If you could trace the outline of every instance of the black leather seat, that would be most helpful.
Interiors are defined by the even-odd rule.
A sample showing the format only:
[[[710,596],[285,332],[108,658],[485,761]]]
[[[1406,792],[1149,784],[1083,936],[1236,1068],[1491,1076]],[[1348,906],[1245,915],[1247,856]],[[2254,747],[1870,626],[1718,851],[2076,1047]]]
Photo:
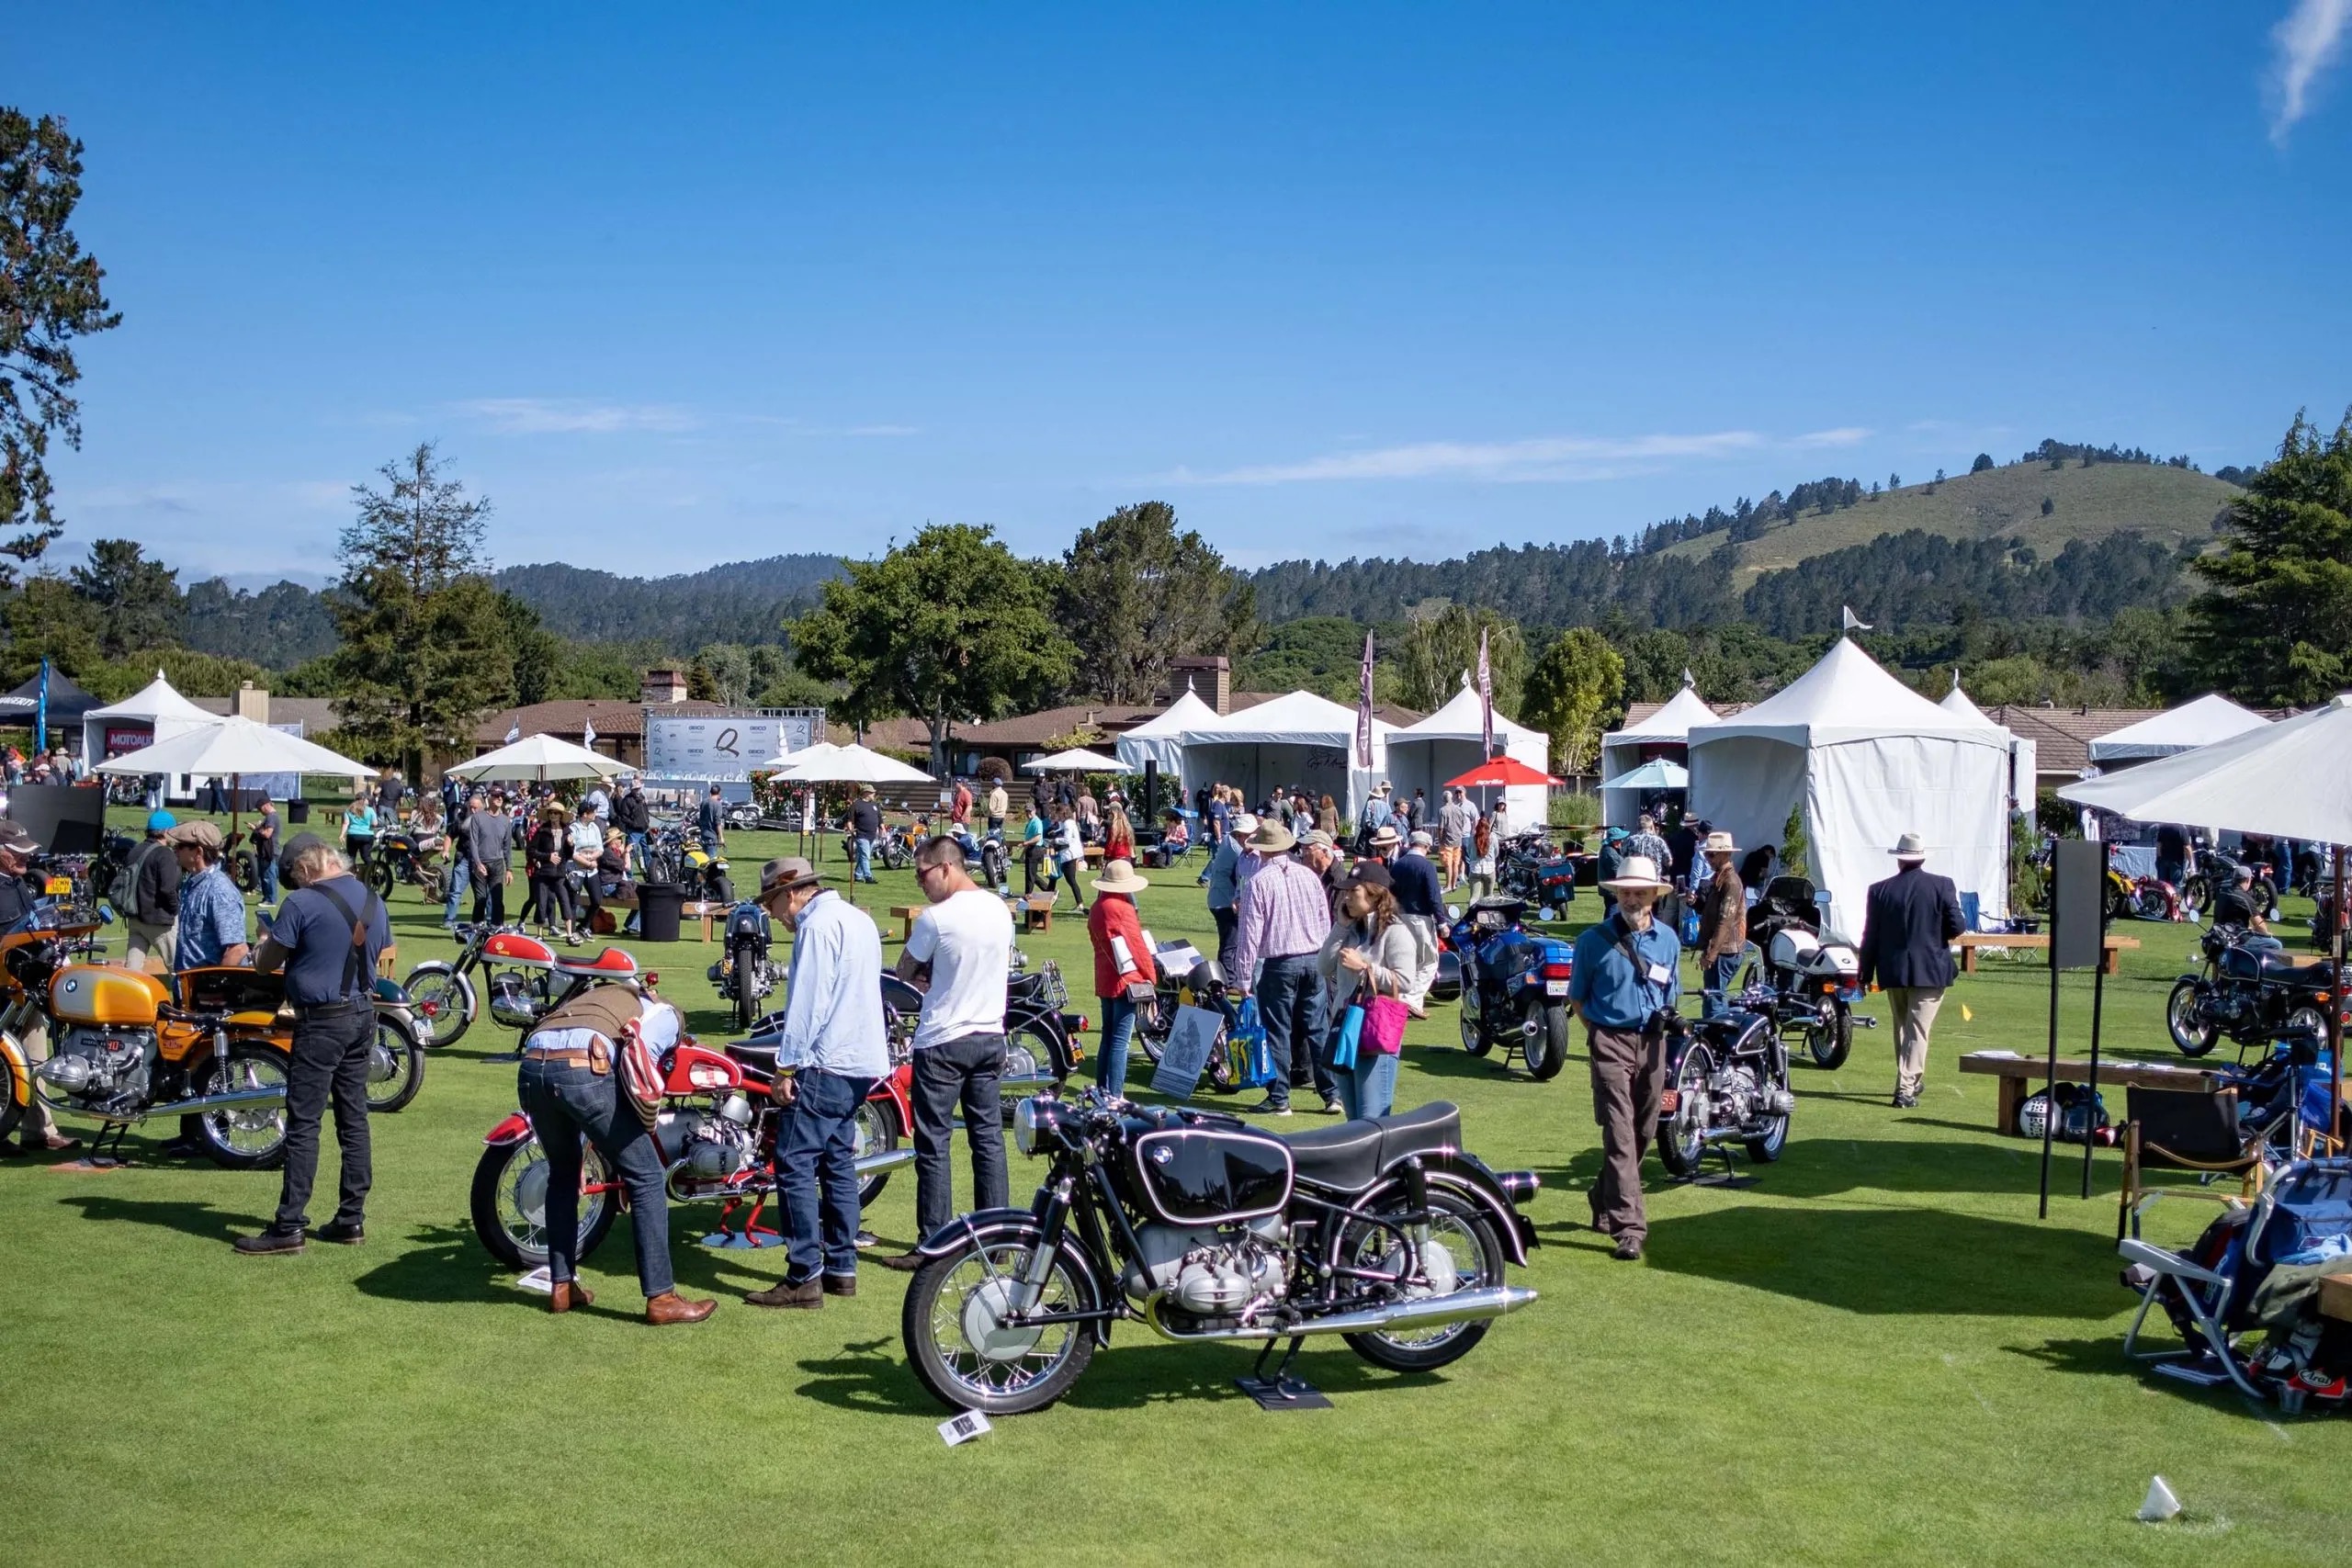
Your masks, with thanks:
[[[2328,985],[2332,981],[2331,964],[2325,959],[2302,962],[2281,951],[2265,951],[2260,955],[2260,974],[2262,978],[2268,981],[2317,987]]]
[[[1282,1141],[1290,1148],[1299,1179],[1340,1191],[1354,1192],[1368,1188],[1389,1165],[1409,1154],[1460,1148],[1460,1115],[1457,1106],[1441,1100],[1396,1116],[1348,1121],[1337,1126],[1283,1136]]]
[[[725,1043],[723,1049],[727,1055],[741,1064],[767,1073],[774,1073],[780,1044],[780,1036],[772,1034]]]

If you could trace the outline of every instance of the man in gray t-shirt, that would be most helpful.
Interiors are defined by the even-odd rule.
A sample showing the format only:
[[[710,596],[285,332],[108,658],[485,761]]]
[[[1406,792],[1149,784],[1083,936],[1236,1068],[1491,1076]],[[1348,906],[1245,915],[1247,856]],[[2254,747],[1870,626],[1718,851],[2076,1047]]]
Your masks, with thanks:
[[[511,855],[513,827],[507,816],[477,794],[463,832],[465,861],[474,888],[474,921],[504,924],[503,890],[512,878]]]

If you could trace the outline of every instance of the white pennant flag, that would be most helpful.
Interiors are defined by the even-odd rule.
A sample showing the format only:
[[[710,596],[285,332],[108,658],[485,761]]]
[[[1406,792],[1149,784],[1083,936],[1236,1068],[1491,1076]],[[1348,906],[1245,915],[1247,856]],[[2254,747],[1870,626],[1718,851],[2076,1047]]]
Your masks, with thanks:
[[[511,725],[504,738],[504,743],[511,744],[517,742],[522,738],[518,722]]]
[[[596,737],[596,733],[592,717],[584,722],[582,744],[584,748],[593,749]]]
[[[1848,631],[1860,630],[1865,631],[1873,629],[1870,624],[1862,622],[1854,613],[1849,606],[1841,605],[1842,618],[1842,629]]]

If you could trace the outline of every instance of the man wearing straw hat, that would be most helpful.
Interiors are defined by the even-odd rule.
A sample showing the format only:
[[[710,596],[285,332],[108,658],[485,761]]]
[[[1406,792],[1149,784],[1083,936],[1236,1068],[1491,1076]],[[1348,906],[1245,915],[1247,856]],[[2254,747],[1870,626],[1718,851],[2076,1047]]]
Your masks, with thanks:
[[[1276,1072],[1264,1099],[1252,1112],[1288,1117],[1291,1088],[1314,1084],[1329,1114],[1340,1110],[1337,1086],[1323,1058],[1324,992],[1317,960],[1332,919],[1321,877],[1290,852],[1295,841],[1291,830],[1271,817],[1261,819],[1247,843],[1258,865],[1241,890],[1227,980],[1238,999],[1255,993]]]
[[[1872,885],[1868,891],[1860,956],[1860,983],[1867,989],[1874,981],[1884,988],[1894,1015],[1897,1032],[1897,1081],[1892,1103],[1897,1108],[1916,1107],[1923,1081],[1930,1032],[1942,996],[1955,976],[1949,945],[1964,929],[1954,886],[1949,878],[1923,872],[1926,846],[1917,832],[1905,832],[1892,851],[1897,868],[1895,874]]]
[[[1655,1020],[1674,1005],[1679,992],[1679,938],[1652,917],[1656,899],[1670,886],[1649,856],[1628,855],[1604,886],[1617,900],[1611,915],[1578,936],[1569,994],[1587,1027],[1595,1114],[1602,1134],[1602,1166],[1589,1196],[1595,1228],[1614,1238],[1614,1258],[1639,1260],[1647,1228],[1640,1173],[1642,1154],[1658,1117],[1664,1077],[1664,1030]]]
[[[1738,848],[1728,831],[1710,831],[1699,849],[1711,871],[1696,894],[1702,985],[1702,1014],[1713,1018],[1728,1010],[1727,994],[1746,948],[1746,892],[1733,863]]]

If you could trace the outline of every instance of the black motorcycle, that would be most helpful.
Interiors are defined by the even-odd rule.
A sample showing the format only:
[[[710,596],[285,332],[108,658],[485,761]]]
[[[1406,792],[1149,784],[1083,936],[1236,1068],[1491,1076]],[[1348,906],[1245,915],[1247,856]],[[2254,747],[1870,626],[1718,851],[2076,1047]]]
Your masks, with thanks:
[[[1668,1173],[1684,1179],[1698,1174],[1707,1151],[1737,1142],[1757,1164],[1777,1161],[1784,1146],[1793,1107],[1786,1048],[1770,1011],[1773,997],[1762,987],[1731,998],[1732,1011],[1715,1018],[1690,1021],[1671,1012],[1660,1014],[1651,1025],[1665,1032],[1666,1088],[1661,1097],[1656,1144]]]
[[[429,903],[447,898],[447,863],[434,864],[419,848],[416,836],[403,829],[377,834],[364,864],[359,869],[363,881],[388,903],[396,886],[408,885],[422,888]]]
[[[2223,1035],[2241,1044],[2265,1043],[2294,1030],[2324,1035],[2327,1026],[2324,1009],[2333,999],[2335,976],[2332,963],[2324,959],[2301,962],[2285,953],[2274,940],[2256,935],[2242,926],[2216,924],[2206,931],[2199,943],[2206,962],[2203,971],[2180,976],[2171,992],[2165,1010],[2168,1030],[2178,1049],[2190,1057],[2207,1055]]]
[[[2278,914],[2278,893],[2273,866],[2267,861],[2240,861],[2217,851],[2202,848],[2196,852],[2194,868],[2185,876],[2179,897],[2183,908],[2192,914],[2209,908],[2218,892],[2232,886],[2236,872],[2242,865],[2253,872],[2253,885],[2248,892],[2258,915],[2267,921],[2276,919]]]
[[[719,998],[732,1004],[735,1028],[748,1033],[763,1015],[764,1000],[785,981],[786,966],[771,957],[773,936],[769,916],[758,903],[747,901],[735,905],[727,917],[724,933],[725,956],[708,967],[707,977],[715,983]]]
[[[1222,1113],[1141,1107],[1091,1090],[1074,1102],[1046,1094],[1022,1101],[1013,1119],[1017,1147],[1051,1164],[1030,1208],[993,1208],[958,1218],[929,1237],[902,1307],[902,1337],[917,1379],[947,1406],[1004,1416],[1045,1409],[1069,1391],[1117,1320],[1137,1320],[1167,1340],[1261,1343],[1261,1370],[1279,1341],[1290,1340],[1276,1382],[1308,1335],[1340,1333],[1360,1357],[1392,1371],[1426,1371],[1454,1362],[1479,1343],[1490,1321],[1536,1300],[1534,1290],[1503,1284],[1506,1265],[1525,1266],[1535,1232],[1520,1212],[1540,1185],[1533,1171],[1497,1174],[1462,1148],[1459,1111],[1442,1101],[1400,1116],[1351,1122],[1282,1139]]]

